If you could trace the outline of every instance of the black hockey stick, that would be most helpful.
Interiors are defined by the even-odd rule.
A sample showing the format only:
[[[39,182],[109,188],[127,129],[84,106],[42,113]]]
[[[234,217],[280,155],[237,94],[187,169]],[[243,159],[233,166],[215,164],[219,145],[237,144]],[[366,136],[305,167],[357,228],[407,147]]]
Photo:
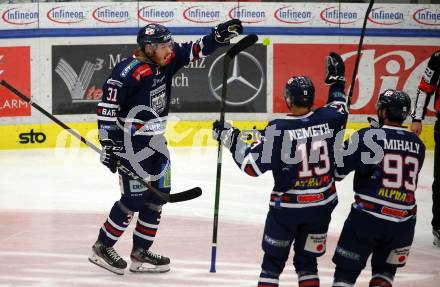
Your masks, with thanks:
[[[201,187],[196,187],[179,193],[169,194],[162,192],[131,171],[126,167],[118,162],[118,169],[143,185],[163,200],[170,203],[190,200],[199,197],[202,193]],[[28,103],[68,132],[75,137],[101,155],[101,150],[95,145],[83,137],[64,123],[27,97],[4,80],[1,80],[0,84],[5,87],[17,96],[23,100]]]
[[[243,38],[228,50],[225,55],[223,59],[223,72],[222,93],[221,97],[220,120],[221,123],[224,123],[225,115],[225,104],[227,92],[227,79],[228,75],[229,65],[232,59],[242,51],[248,48],[258,41],[258,37],[254,34],[250,34]],[[215,203],[214,208],[213,233],[211,255],[211,263],[210,272],[215,273],[216,271],[217,238],[218,224],[219,205],[220,187],[221,179],[222,157],[222,146],[219,142],[218,149],[216,181]]]
[[[354,88],[355,83],[359,65],[361,52],[362,50],[364,37],[365,35],[366,27],[369,15],[371,11],[374,4],[374,0],[370,0],[370,2],[367,8],[365,15],[360,37],[355,64],[353,73],[350,86],[348,97],[347,109],[349,110],[351,104]],[[347,123],[346,121],[344,129]]]

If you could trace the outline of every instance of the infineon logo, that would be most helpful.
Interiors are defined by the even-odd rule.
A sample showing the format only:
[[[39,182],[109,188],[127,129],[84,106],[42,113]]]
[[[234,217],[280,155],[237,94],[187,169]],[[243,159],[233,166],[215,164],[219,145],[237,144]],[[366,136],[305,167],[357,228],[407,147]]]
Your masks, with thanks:
[[[330,7],[321,11],[320,16],[320,18],[326,22],[334,24],[351,24],[357,21],[358,20],[358,16],[356,12],[350,11],[340,11],[338,7]]]
[[[259,10],[252,8],[248,8],[245,6],[239,6],[235,7],[229,11],[228,16],[232,19],[236,19],[236,18],[240,19],[243,23],[257,23],[262,22],[266,20],[266,12],[261,10]]]
[[[299,24],[309,22],[312,18],[312,12],[310,11],[303,11],[296,9],[291,6],[285,6],[276,10],[274,14],[275,19],[279,21],[284,23],[295,24]]]
[[[172,10],[166,10],[162,8],[158,9],[153,6],[146,6],[138,10],[138,17],[142,20],[151,23],[161,23],[168,22],[172,21],[175,17],[175,12]]]
[[[92,17],[96,20],[100,22],[109,23],[120,23],[125,22],[129,20],[129,12],[125,10],[117,10],[113,8],[109,8],[109,6],[103,6],[95,9],[92,13]]]
[[[383,25],[395,25],[403,22],[404,18],[404,14],[401,12],[391,12],[387,11],[385,7],[383,7],[373,8],[368,18],[368,20],[376,24]]]
[[[435,26],[439,26],[440,24],[440,13],[436,11],[435,12],[431,10],[428,8],[424,8],[417,10],[413,15],[413,19],[418,23],[424,25]]]
[[[55,7],[51,9],[47,12],[47,17],[50,21],[62,24],[71,24],[80,22],[84,20],[85,16],[83,11],[72,11],[62,6],[58,6],[60,7]]]
[[[21,10],[20,8],[12,8],[3,12],[2,17],[3,20],[7,23],[14,25],[28,25],[34,23],[38,21],[38,12]]]
[[[211,9],[207,7],[199,6],[192,6],[184,10],[183,15],[184,18],[189,21],[197,23],[207,23],[216,22],[220,20],[220,11],[215,9]]]

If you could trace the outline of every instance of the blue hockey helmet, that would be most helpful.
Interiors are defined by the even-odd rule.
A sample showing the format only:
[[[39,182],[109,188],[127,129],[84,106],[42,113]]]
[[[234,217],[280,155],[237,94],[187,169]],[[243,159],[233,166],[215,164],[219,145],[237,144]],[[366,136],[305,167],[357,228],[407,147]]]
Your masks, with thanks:
[[[172,44],[173,42],[172,36],[170,31],[165,26],[158,24],[149,24],[139,30],[138,33],[137,38],[137,42],[142,50],[144,50],[146,44],[151,44],[168,43]]]
[[[289,107],[293,105],[301,107],[310,107],[313,105],[315,93],[315,89],[311,79],[306,76],[296,76],[292,77],[287,81],[285,91],[285,98],[286,102]]]
[[[388,89],[381,93],[376,106],[377,110],[385,110],[386,114],[386,118],[392,121],[399,122],[404,122],[410,112],[411,104],[411,100],[408,94],[402,91],[398,91],[393,89]]]

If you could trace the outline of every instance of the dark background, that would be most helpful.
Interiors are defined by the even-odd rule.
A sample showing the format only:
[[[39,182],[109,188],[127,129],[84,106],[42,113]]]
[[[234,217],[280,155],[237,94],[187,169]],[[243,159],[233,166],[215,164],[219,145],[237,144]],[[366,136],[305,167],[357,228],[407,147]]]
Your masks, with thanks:
[[[102,85],[110,74],[116,62],[131,56],[137,45],[131,45],[125,44],[113,45],[76,45],[52,46],[52,89],[53,95],[52,100],[53,114],[94,114]],[[171,98],[171,112],[187,113],[196,112],[217,112],[220,108],[220,102],[212,94],[209,88],[208,72],[213,62],[229,48],[223,47],[207,57],[189,65],[179,70],[174,77],[175,83],[179,85],[183,83],[189,86],[173,86]],[[66,84],[55,70],[62,57],[78,75],[86,61],[96,64],[92,79],[88,86],[82,100],[73,102]],[[227,105],[226,110],[230,112],[242,112],[247,113],[266,112],[266,47],[258,43],[245,51],[254,56],[260,63],[263,69],[263,86],[256,98],[249,102],[238,106]],[[240,76],[253,85],[258,87],[261,76],[253,62],[247,57],[243,55],[237,55],[240,69]],[[236,80],[228,85],[228,94],[227,99],[236,102],[240,102],[251,97],[255,91]],[[212,76],[213,86],[217,87],[222,81],[222,60],[219,60],[213,69]],[[96,100],[87,99],[86,94],[94,90]],[[230,65],[230,77],[232,72],[233,60]],[[216,92],[221,96],[221,88]]]

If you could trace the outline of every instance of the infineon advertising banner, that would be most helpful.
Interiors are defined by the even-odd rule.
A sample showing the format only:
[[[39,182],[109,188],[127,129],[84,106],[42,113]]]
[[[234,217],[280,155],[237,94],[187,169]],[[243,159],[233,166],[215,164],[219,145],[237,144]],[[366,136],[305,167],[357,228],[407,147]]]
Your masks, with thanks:
[[[96,106],[102,94],[102,85],[116,64],[126,57],[130,56],[138,45],[68,45],[64,46],[52,46],[52,108],[54,114],[94,114]],[[218,112],[220,105],[221,87],[223,71],[222,61],[226,48],[216,50],[212,55],[189,64],[181,69],[174,75],[172,83],[171,112]],[[226,110],[230,112],[259,112],[263,113],[267,111],[266,88],[267,84],[266,75],[266,47],[258,44],[239,54],[230,65],[228,81],[228,94]]]
[[[415,93],[422,74],[432,53],[438,50],[440,46],[388,45],[364,45],[362,52],[350,113],[355,114],[376,114],[375,106],[380,92],[389,88],[407,91],[411,97],[415,97]],[[346,65],[346,74],[347,82],[351,82],[352,74],[357,52],[357,45],[347,44],[274,44],[273,89],[273,109],[275,113],[287,112],[284,99],[284,86],[290,75],[306,75],[312,78],[316,89],[316,106],[324,105],[327,99],[328,87],[324,85],[325,71],[325,57],[332,51],[339,51]],[[433,108],[431,104],[428,116],[434,116]],[[347,93],[349,88],[347,84]]]
[[[18,47],[0,47],[0,79],[4,80],[14,85],[14,87],[21,91],[26,95],[30,95],[30,47],[26,46],[20,46]],[[0,117],[31,116],[31,110],[30,105],[20,99],[2,85],[0,85]]]
[[[4,4],[0,6],[0,29],[59,28],[118,28],[143,26],[147,23],[160,23],[174,27],[210,27],[231,18],[240,18],[248,27],[296,27],[357,28],[361,27],[367,4],[363,3],[317,3],[265,2],[261,3],[237,2],[157,2],[144,1],[139,2],[55,2]],[[393,4],[375,3],[368,19],[368,28],[405,29],[440,29],[440,5],[428,4],[413,5],[409,4]]]

